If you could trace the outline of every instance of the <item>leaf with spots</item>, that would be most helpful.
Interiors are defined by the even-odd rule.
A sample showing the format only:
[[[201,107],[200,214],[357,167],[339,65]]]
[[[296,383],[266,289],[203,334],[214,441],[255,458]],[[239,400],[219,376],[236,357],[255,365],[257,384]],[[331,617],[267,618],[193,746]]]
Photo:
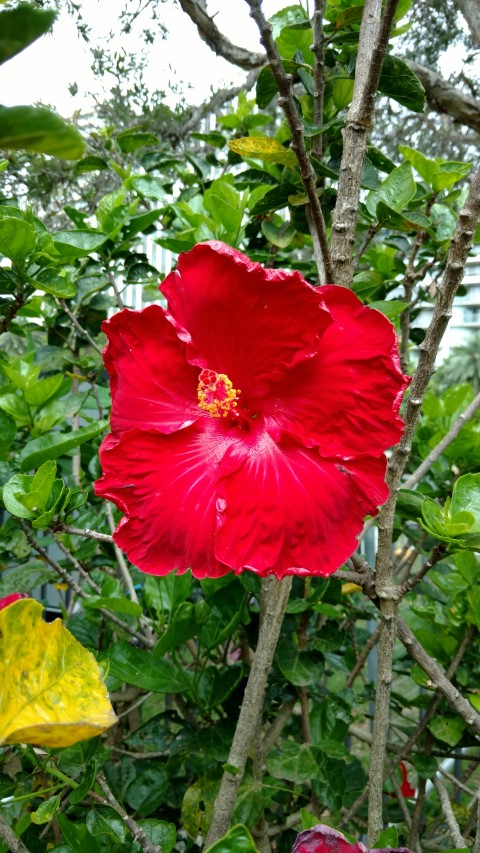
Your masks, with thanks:
[[[68,746],[101,733],[117,722],[96,660],[67,630],[60,619],[48,624],[42,620],[42,606],[31,598],[17,601],[0,611],[0,744],[28,743],[41,746],[58,747]]]

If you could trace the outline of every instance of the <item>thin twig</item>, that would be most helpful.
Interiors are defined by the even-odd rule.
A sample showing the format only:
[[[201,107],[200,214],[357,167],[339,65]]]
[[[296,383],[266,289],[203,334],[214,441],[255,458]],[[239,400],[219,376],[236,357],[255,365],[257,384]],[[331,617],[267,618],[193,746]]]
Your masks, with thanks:
[[[418,483],[439,458],[443,452],[455,439],[465,424],[476,412],[480,406],[480,391],[474,399],[459,416],[443,438],[439,442],[430,452],[423,461],[411,475],[407,479],[402,488],[410,489]]]
[[[122,805],[117,801],[109,787],[104,776],[100,774],[95,778],[103,792],[108,804],[118,813],[131,833],[134,842],[137,842],[145,853],[162,853],[162,849],[160,845],[153,844],[143,829],[132,817],[128,815]]]
[[[263,704],[268,676],[277,644],[291,587],[292,577],[287,577],[279,582],[274,576],[270,576],[263,581],[262,603],[263,615],[261,620],[257,647],[244,695],[228,759],[228,763],[223,775],[219,793],[216,799],[212,818],[205,845],[205,850],[226,834],[229,827],[237,790],[243,776],[249,750],[256,728]]]
[[[93,339],[88,332],[79,322],[75,315],[71,310],[64,299],[59,299],[59,302],[62,308],[68,316],[75,327],[80,333],[88,342],[95,350],[99,355],[102,355],[102,349],[98,345]]]
[[[257,25],[261,36],[261,42],[265,48],[271,68],[279,93],[278,104],[283,110],[290,129],[292,140],[291,147],[297,158],[303,183],[308,197],[311,217],[314,226],[313,230],[318,236],[322,254],[324,271],[318,268],[319,279],[321,284],[334,281],[330,254],[324,217],[317,193],[315,173],[311,164],[305,144],[302,122],[295,106],[292,91],[292,76],[285,74],[280,56],[275,42],[272,36],[272,27],[268,22],[263,14],[261,0],[246,0],[250,10],[250,14]]]
[[[116,527],[113,515],[112,507],[110,503],[106,501],[106,510],[108,522],[112,535],[112,539],[115,553],[120,573],[131,600],[138,604],[139,602],[138,598],[126,561],[122,552],[114,541],[113,536]]]
[[[99,541],[111,543],[113,542],[113,537],[108,534],[104,534],[87,528],[83,529],[64,524],[60,526],[56,526],[56,530],[75,535]]]
[[[98,595],[102,595],[101,587],[92,579],[87,571],[64,544],[58,535],[53,532],[51,534],[60,550],[63,552],[70,563],[89,584],[94,592]]]
[[[88,599],[89,597],[70,574],[54,559],[47,552],[34,537],[31,532],[23,521],[18,519],[19,525],[24,532],[27,539],[31,545],[56,572],[63,581],[81,598]],[[121,620],[114,614],[104,608],[99,608],[98,611],[107,619],[119,627],[131,636],[138,640],[143,644],[151,648],[155,647],[156,641],[153,637],[146,636],[133,629],[126,623]],[[87,573],[86,580],[91,581]]]
[[[417,586],[426,575],[431,568],[443,559],[449,547],[444,543],[440,543],[432,549],[431,557],[427,560],[426,560],[421,569],[412,577],[400,586],[398,588],[398,593],[400,597],[402,597]]]
[[[323,17],[325,9],[326,0],[314,0],[314,10],[312,22],[313,42],[311,49],[314,56],[313,78],[314,82],[313,102],[314,124],[318,127],[322,126],[323,122],[323,112],[324,90],[325,81],[324,74],[324,44]],[[317,134],[312,140],[312,155],[321,161],[323,153],[322,134]]]
[[[467,844],[463,838],[457,821],[454,814],[447,791],[443,783],[438,776],[435,776],[433,781],[439,795],[442,810],[449,829],[454,848],[467,848]]]
[[[477,815],[477,821],[476,832],[473,850],[473,853],[480,853],[480,796],[477,796],[477,807],[476,811]]]
[[[378,642],[380,634],[380,625],[378,625],[365,644],[363,649],[349,675],[345,685],[345,690],[352,686],[357,676],[363,667],[368,656]]]
[[[114,293],[117,305],[121,311],[125,307],[119,290],[116,283],[115,276],[112,270],[108,268],[107,272],[109,283]]]

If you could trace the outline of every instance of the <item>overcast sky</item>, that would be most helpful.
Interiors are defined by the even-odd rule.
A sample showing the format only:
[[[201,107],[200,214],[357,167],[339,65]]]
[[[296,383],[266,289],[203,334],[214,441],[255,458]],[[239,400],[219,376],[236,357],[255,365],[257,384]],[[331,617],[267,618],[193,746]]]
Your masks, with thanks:
[[[67,117],[77,110],[88,111],[92,101],[91,92],[101,95],[101,82],[95,79],[91,70],[91,56],[87,45],[78,35],[75,20],[64,10],[60,14],[54,26],[52,35],[46,35],[0,68],[0,102],[5,105],[43,103],[53,106],[58,112]],[[165,90],[168,106],[174,106],[176,98],[168,86],[171,81],[184,83],[186,96],[190,103],[199,103],[208,96],[212,88],[241,83],[245,77],[245,72],[216,57],[199,37],[195,27],[173,0],[168,0],[160,6],[163,21],[169,32],[167,40],[158,39],[151,50],[147,79],[153,89]],[[261,50],[257,30],[244,0],[213,0],[208,7],[218,26],[233,42],[253,50]],[[109,31],[114,28],[114,17],[124,6],[125,0],[81,0],[85,20],[92,29],[92,41],[107,45]],[[264,0],[263,8],[267,17],[288,4],[287,0]],[[129,43],[124,36],[123,44],[144,52],[146,48],[140,37],[131,36]],[[78,85],[78,95],[71,97],[67,86],[74,83]]]

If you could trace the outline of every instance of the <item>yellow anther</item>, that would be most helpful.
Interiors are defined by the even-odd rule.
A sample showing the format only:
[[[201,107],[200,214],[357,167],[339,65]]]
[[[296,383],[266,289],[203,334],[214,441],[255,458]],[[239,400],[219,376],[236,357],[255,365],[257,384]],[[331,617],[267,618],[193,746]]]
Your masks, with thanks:
[[[226,374],[219,374],[214,371],[207,369],[203,369],[200,374],[198,388],[198,393],[199,407],[208,413],[210,417],[215,418],[226,417],[231,414],[235,414],[235,409],[240,391],[234,388],[231,381]]]

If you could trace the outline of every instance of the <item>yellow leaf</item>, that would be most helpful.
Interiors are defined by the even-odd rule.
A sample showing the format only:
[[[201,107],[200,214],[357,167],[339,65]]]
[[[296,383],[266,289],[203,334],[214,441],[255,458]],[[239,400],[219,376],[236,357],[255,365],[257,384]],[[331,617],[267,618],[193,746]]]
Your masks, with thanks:
[[[299,164],[293,150],[284,148],[276,139],[261,137],[243,137],[245,138],[234,139],[228,143],[230,149],[241,156],[246,158],[249,157],[263,160],[269,162],[281,164],[292,168]]]
[[[348,595],[355,592],[362,591],[362,587],[354,583],[348,582],[342,584],[341,591],[341,595]]]
[[[65,627],[60,619],[48,624],[42,620],[42,606],[32,599],[20,600],[0,611],[0,743],[26,743],[51,747],[68,746],[102,733],[117,721],[112,708],[95,657],[82,646]]]

